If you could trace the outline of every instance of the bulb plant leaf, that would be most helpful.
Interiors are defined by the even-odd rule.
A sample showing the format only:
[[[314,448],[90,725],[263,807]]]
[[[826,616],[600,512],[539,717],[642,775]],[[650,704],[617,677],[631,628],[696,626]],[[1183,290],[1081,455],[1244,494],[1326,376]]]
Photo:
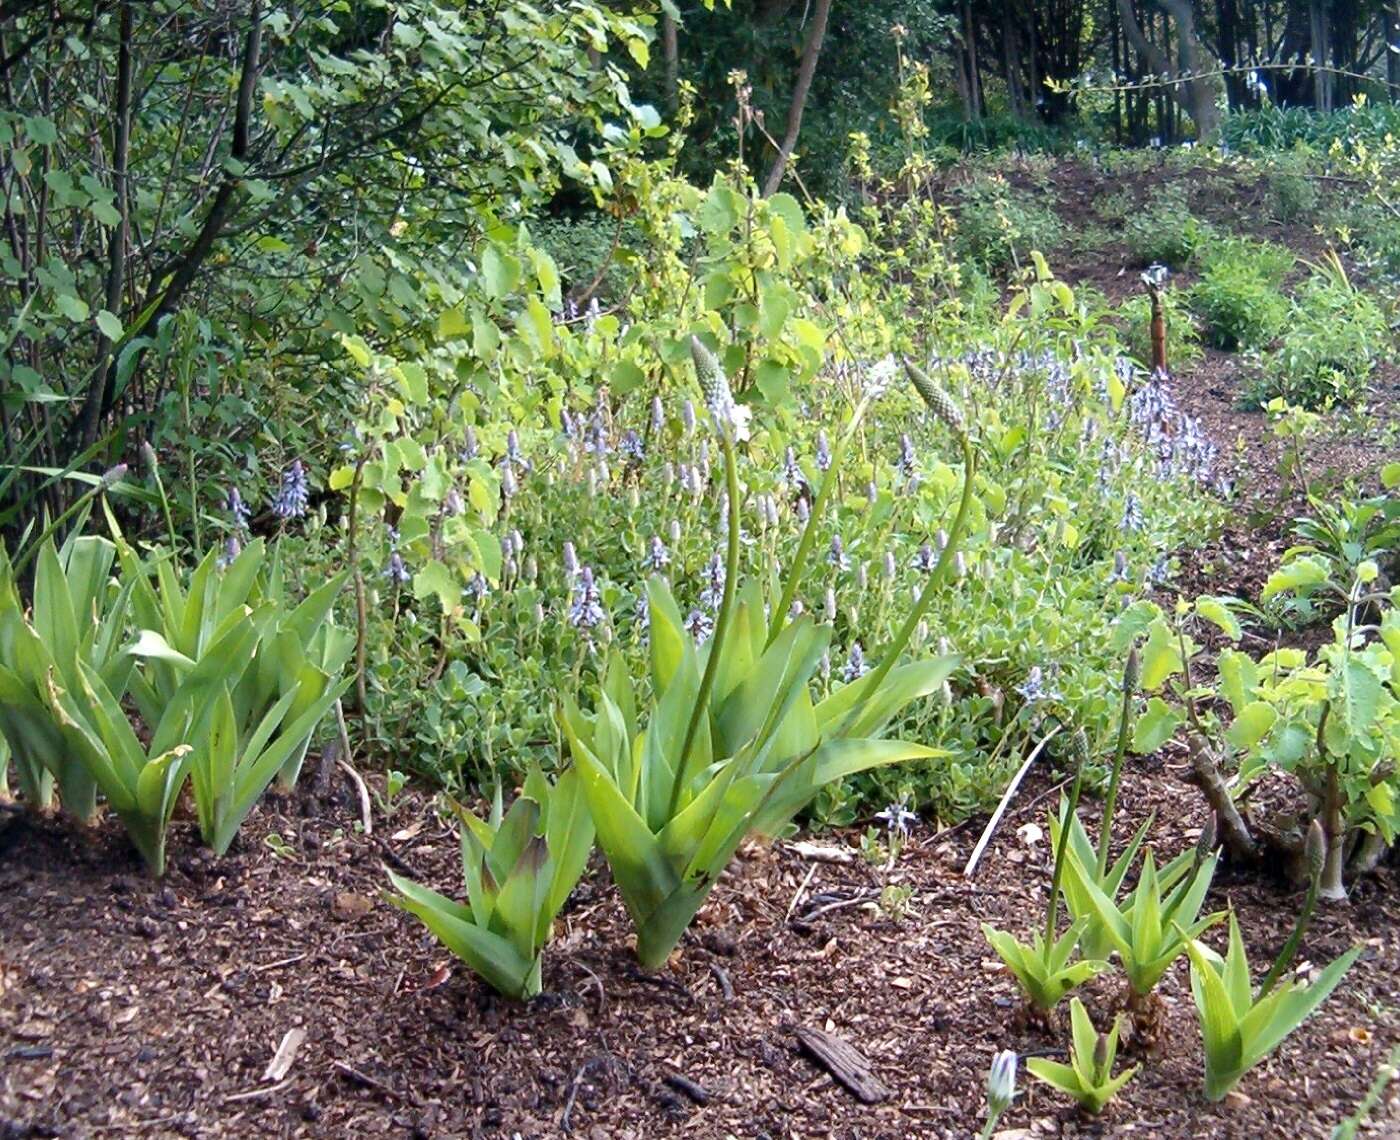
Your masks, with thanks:
[[[1122,906],[1106,893],[1094,873],[1087,871],[1071,851],[1068,861],[1066,879],[1076,885],[1066,894],[1070,907],[1087,898],[1089,911],[1075,917],[1099,922],[1103,938],[1118,956],[1132,994],[1141,999],[1151,992],[1167,969],[1184,953],[1190,941],[1226,917],[1223,911],[1200,918],[1200,911],[1211,883],[1218,857],[1214,854],[1196,861],[1170,890],[1156,869],[1151,850],[1145,853],[1138,882]]]
[[[571,699],[560,712],[560,724],[579,770],[600,843],[638,931],[638,954],[644,966],[657,967],[666,959],[742,841],[751,834],[773,836],[829,782],[874,767],[945,754],[936,749],[871,736],[855,737],[828,728],[845,711],[849,725],[873,733],[899,702],[877,701],[875,716],[852,700],[819,711],[810,700],[811,681],[831,637],[829,630],[804,617],[788,625],[765,647],[767,628],[759,588],[752,583],[742,591],[690,758],[682,766],[679,752],[714,642],[696,650],[666,582],[656,577],[649,583],[652,701],[645,723],[636,712],[640,702],[619,656],[611,658],[593,715],[585,715]],[[890,673],[891,683],[905,700],[936,691],[957,664],[951,657]]]
[[[1191,984],[1205,1052],[1205,1094],[1212,1102],[1222,1099],[1250,1069],[1269,1056],[1333,991],[1362,952],[1356,946],[1328,965],[1311,983],[1296,981],[1257,994],[1251,985],[1250,970],[1237,919],[1231,911],[1227,952],[1223,959],[1194,938],[1186,945],[1191,964]]]
[[[462,867],[467,896],[465,905],[403,876],[387,872],[393,890],[388,901],[418,918],[444,945],[498,992],[520,1001],[541,993],[542,959],[554,921],[580,877],[593,846],[594,833],[577,768],[570,768],[552,782],[534,768],[508,811],[503,811],[500,787],[485,821],[454,802],[460,828]]]
[[[1061,935],[1048,942],[1044,930],[1036,929],[1029,943],[1021,942],[1008,932],[996,929],[984,922],[981,927],[985,938],[1015,978],[1029,1003],[1041,1013],[1049,1013],[1070,991],[1109,968],[1106,961],[1086,958],[1072,961],[1088,921],[1086,916],[1074,920]]]
[[[1068,1064],[1038,1057],[1028,1058],[1025,1065],[1032,1076],[1071,1096],[1086,1112],[1098,1114],[1140,1069],[1138,1064],[1114,1076],[1112,1072],[1117,1053],[1121,1019],[1116,1017],[1110,1031],[1104,1035],[1097,1032],[1082,1002],[1076,997],[1071,999],[1071,1038]]]
[[[97,784],[82,762],[62,748],[48,697],[48,682],[73,692],[81,689],[80,663],[96,671],[119,700],[125,693],[133,665],[121,650],[131,589],[112,584],[111,571],[117,550],[111,542],[96,536],[73,537],[59,549],[50,538],[38,547],[34,568],[32,604],[26,617],[9,559],[0,551],[0,733],[8,743],[22,795],[33,809],[51,808],[56,787],[63,810],[83,823],[90,822],[96,813]]]

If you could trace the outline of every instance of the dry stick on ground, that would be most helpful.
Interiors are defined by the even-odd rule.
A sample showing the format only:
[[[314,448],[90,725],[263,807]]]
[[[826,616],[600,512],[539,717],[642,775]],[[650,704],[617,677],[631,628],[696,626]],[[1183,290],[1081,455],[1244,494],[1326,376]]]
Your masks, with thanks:
[[[562,1132],[567,1133],[571,1131],[571,1116],[581,1083],[589,1070],[601,1064],[605,1064],[612,1058],[607,1054],[600,1054],[585,1060],[579,1067],[574,1076],[560,1117],[559,1126]]]
[[[804,1052],[864,1104],[875,1104],[887,1098],[891,1092],[874,1077],[870,1062],[849,1043],[824,1031],[796,1025],[792,1030]]]
[[[965,878],[972,878],[989,842],[1026,774],[1035,760],[1063,726],[1056,725],[1036,746],[1013,778],[977,843],[963,872]]]
[[[341,1061],[335,1061],[332,1066],[338,1074],[357,1086],[379,1092],[387,1098],[396,1101],[403,1101],[403,1096],[384,1083],[364,1073]]]

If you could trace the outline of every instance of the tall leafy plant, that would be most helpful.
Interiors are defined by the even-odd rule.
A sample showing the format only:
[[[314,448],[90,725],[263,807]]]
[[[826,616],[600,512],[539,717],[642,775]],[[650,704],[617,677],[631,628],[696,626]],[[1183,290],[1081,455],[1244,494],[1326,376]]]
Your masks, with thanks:
[[[99,537],[72,537],[59,549],[50,538],[37,546],[31,607],[27,617],[9,559],[0,549],[0,732],[10,750],[21,792],[32,809],[50,808],[56,783],[64,811],[84,822],[90,821],[96,813],[97,784],[82,760],[65,749],[51,706],[51,687],[71,691],[82,687],[84,666],[101,680],[102,686],[119,700],[126,690],[134,662],[124,651],[130,586],[116,586],[110,578],[116,551],[112,543]]]
[[[620,657],[612,658],[593,715],[586,715],[569,699],[559,715],[604,852],[638,932],[638,959],[649,969],[664,963],[740,843],[751,834],[772,835],[802,809],[827,782],[880,765],[941,755],[937,749],[885,739],[879,730],[907,702],[940,688],[957,662],[952,656],[895,667],[961,542],[973,494],[976,457],[960,415],[948,397],[925,379],[919,390],[960,441],[965,457],[963,490],[947,546],[901,630],[875,669],[819,702],[812,701],[812,681],[831,634],[806,615],[792,620],[787,608],[813,546],[812,531],[871,393],[862,397],[845,428],[777,605],[766,615],[760,583],[738,584],[741,494],[735,448],[746,435],[747,410],[735,404],[727,378],[709,349],[692,337],[692,355],[722,450],[727,492],[727,573],[712,638],[697,648],[663,579],[653,578],[648,587],[650,631],[650,701],[646,708]]]

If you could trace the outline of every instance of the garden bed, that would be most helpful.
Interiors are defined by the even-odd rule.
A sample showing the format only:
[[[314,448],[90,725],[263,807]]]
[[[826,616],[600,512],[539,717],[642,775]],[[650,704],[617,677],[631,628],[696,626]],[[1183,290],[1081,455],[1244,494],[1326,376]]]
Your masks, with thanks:
[[[386,861],[448,891],[461,881],[455,831],[413,796],[366,838],[351,797],[268,801],[249,822],[241,851],[216,864],[194,848],[189,826],[177,825],[170,875],[160,884],[146,878],[113,827],[76,842],[65,826],[7,813],[0,834],[0,1022],[7,1040],[0,1083],[0,1136],[371,1136],[804,1137],[967,1136],[981,1126],[985,1072],[995,1050],[1055,1055],[1063,1036],[1024,1025],[1014,984],[981,938],[982,920],[1024,933],[1043,916],[1047,844],[1025,825],[1044,825],[1046,783],[1023,788],[972,882],[961,875],[982,820],[936,835],[923,826],[888,874],[859,856],[855,834],[818,837],[850,862],[819,862],[786,845],[744,850],[665,971],[646,976],[632,962],[627,919],[603,872],[589,873],[565,913],[545,964],[545,995],[524,1007],[498,999],[405,915],[380,901]],[[1221,1105],[1202,1099],[1200,1046],[1182,961],[1164,979],[1165,1023],[1142,1071],[1096,1122],[1041,1086],[1030,1087],[999,1125],[1005,1135],[1323,1136],[1354,1109],[1400,1034],[1400,928],[1393,869],[1359,885],[1349,906],[1322,912],[1304,942],[1302,959],[1323,964],[1356,942],[1366,950],[1341,990]],[[1193,843],[1205,814],[1172,755],[1135,766],[1125,779],[1129,815],[1157,811],[1153,841],[1166,853]],[[1221,874],[1208,906],[1234,905],[1256,962],[1273,955],[1286,936],[1299,902],[1282,887]],[[887,1097],[863,1105],[797,1048],[797,1026],[829,1031],[863,1053]],[[292,1030],[305,1034],[283,1074],[269,1065]],[[903,917],[880,908],[883,887],[910,888]],[[1116,980],[1088,990],[1096,1015],[1116,1004]],[[1394,1098],[1372,1114],[1381,1135],[1400,1118]]]

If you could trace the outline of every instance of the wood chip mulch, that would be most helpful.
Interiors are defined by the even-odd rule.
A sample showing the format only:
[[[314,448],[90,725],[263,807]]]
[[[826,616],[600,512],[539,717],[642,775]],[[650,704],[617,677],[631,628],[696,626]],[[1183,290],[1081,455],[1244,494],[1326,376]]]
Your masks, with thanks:
[[[961,875],[982,820],[938,836],[925,827],[889,871],[858,856],[853,833],[812,840],[855,857],[830,863],[785,844],[743,851],[666,970],[651,976],[634,967],[627,919],[602,869],[592,869],[561,919],[545,966],[545,995],[523,1007],[495,997],[412,920],[380,899],[386,861],[454,894],[461,884],[455,833],[415,796],[365,839],[351,793],[329,805],[271,800],[250,819],[240,851],[215,862],[195,848],[189,825],[177,822],[171,872],[160,884],[147,879],[111,825],[87,836],[7,811],[0,826],[0,1136],[343,1137],[843,1137],[968,1137],[981,1126],[985,1072],[997,1049],[1059,1057],[1065,1033],[1025,1023],[1014,985],[982,940],[982,920],[1025,933],[1043,918],[1048,856],[1043,829],[1049,773],[1023,787],[971,883]],[[1163,1027],[1142,1071],[1098,1121],[1033,1083],[1002,1121],[1000,1136],[1322,1137],[1357,1104],[1400,1035],[1400,916],[1394,870],[1385,868],[1342,908],[1323,912],[1306,938],[1302,957],[1322,964],[1356,942],[1367,949],[1349,978],[1317,1015],[1219,1106],[1202,1099],[1200,1046],[1183,963],[1163,981]],[[1164,855],[1195,842],[1204,815],[1176,757],[1138,765],[1126,776],[1123,827],[1155,810],[1154,842]],[[1283,886],[1221,875],[1209,905],[1235,904],[1259,972],[1286,938],[1299,899]],[[1088,988],[1088,1005],[1102,1024],[1121,1001],[1118,981],[1105,979]],[[1372,1118],[1377,1136],[1400,1133],[1400,1102],[1385,1099]],[[823,1042],[852,1068],[840,1084],[811,1042]],[[902,915],[880,905],[888,886],[909,890]]]

